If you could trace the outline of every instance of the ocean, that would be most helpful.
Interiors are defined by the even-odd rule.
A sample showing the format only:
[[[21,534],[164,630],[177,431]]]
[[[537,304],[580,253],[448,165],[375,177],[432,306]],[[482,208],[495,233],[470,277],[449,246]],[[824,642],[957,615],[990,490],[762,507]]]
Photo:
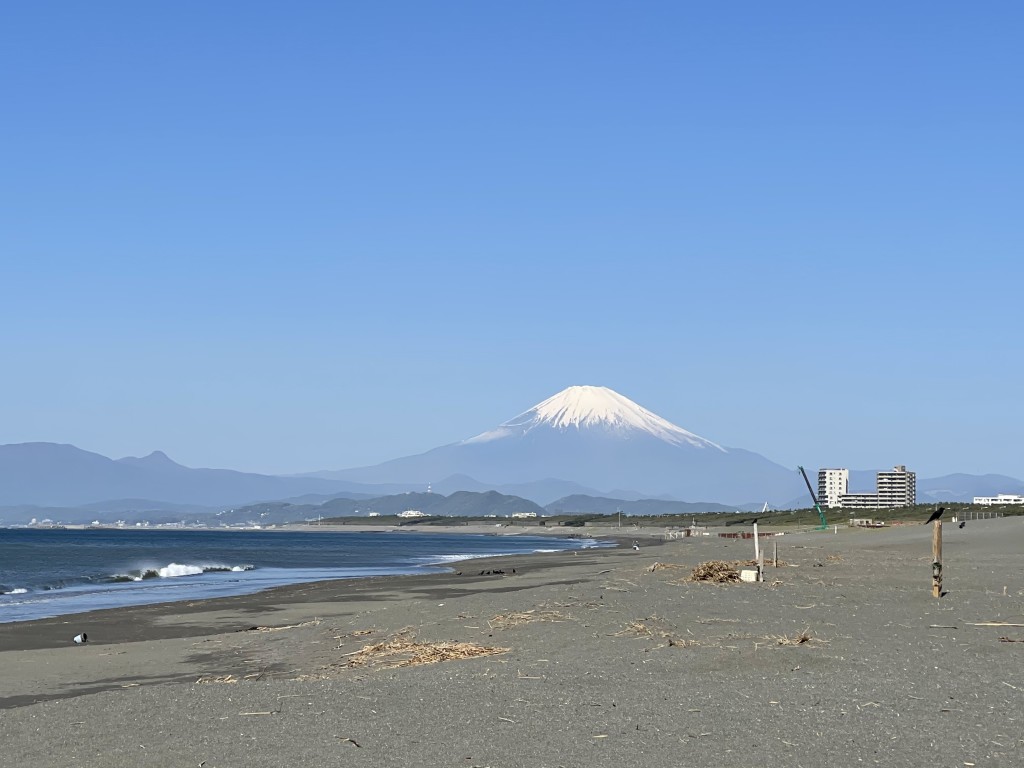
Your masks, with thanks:
[[[540,536],[425,533],[398,531],[362,532],[314,532],[135,529],[0,529],[0,624],[126,606],[247,594],[287,584],[344,578],[421,573],[440,570],[457,561],[479,557],[577,549],[603,545],[593,539]]]

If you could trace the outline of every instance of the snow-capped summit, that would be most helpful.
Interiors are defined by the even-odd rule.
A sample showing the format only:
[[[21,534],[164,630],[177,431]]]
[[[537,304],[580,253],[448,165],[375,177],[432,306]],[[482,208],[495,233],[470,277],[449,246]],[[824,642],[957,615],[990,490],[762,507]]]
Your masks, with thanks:
[[[363,483],[425,483],[457,478],[469,479],[478,486],[496,488],[512,485],[567,482],[600,494],[627,493],[692,501],[712,501],[731,504],[768,501],[778,505],[796,497],[800,491],[799,479],[793,472],[757,454],[739,448],[722,446],[681,428],[610,389],[597,386],[571,386],[494,428],[465,440],[438,447],[421,454],[398,458],[381,464],[330,473],[331,478]]]
[[[722,447],[671,423],[644,408],[628,398],[606,387],[594,386],[570,386],[494,429],[466,440],[464,444],[480,443],[503,438],[524,435],[540,427],[552,428],[560,431],[601,429],[626,437],[631,433],[642,433],[674,445],[688,444],[695,447],[725,451]]]

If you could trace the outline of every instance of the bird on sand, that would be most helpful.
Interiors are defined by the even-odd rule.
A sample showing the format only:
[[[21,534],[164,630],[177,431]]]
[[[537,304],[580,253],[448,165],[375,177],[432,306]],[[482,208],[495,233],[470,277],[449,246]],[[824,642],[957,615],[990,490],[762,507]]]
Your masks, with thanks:
[[[939,507],[929,518],[924,524],[927,524],[940,519],[944,511],[944,507]]]

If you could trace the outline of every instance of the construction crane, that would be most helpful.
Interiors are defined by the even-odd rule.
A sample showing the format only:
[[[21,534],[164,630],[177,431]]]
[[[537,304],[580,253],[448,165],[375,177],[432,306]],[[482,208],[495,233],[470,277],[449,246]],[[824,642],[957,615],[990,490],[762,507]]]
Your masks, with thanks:
[[[819,515],[820,523],[821,523],[817,530],[827,530],[828,526],[825,516],[821,508],[803,466],[798,466],[798,469],[802,475],[813,503],[813,505]]]

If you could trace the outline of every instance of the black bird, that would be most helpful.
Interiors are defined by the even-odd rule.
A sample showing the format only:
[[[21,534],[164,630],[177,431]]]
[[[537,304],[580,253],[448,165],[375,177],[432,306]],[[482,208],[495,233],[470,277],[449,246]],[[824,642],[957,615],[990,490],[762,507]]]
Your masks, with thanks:
[[[944,507],[939,507],[929,518],[924,524],[927,524],[940,519],[944,511]]]
[[[967,521],[961,521],[959,524],[959,528],[961,529],[965,528],[966,522]]]

